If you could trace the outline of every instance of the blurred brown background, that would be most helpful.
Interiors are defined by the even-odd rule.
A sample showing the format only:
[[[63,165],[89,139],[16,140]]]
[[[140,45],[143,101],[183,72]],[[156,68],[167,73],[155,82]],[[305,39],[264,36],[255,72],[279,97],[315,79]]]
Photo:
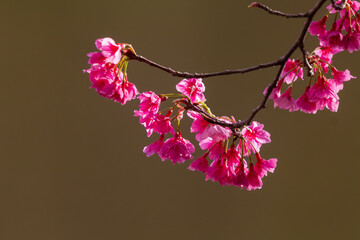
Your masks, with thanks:
[[[131,43],[139,54],[178,70],[193,72],[205,72],[246,67],[274,60],[287,51],[299,34],[304,19],[285,19],[269,15],[258,9],[247,9],[251,1],[240,0],[158,1],[135,0],[21,1],[3,1],[0,5],[1,54],[0,65],[2,69],[0,103],[1,107],[0,212],[0,240],[7,240],[154,239],[360,239],[360,165],[358,149],[360,129],[359,98],[360,78],[345,84],[338,114],[325,110],[315,115],[273,109],[272,102],[256,117],[272,135],[272,142],[261,149],[265,158],[278,157],[278,166],[275,173],[265,178],[263,189],[249,192],[233,187],[222,187],[217,183],[205,182],[203,174],[187,171],[188,164],[174,166],[169,162],[162,163],[156,155],[148,159],[142,152],[142,148],[158,138],[147,138],[144,129],[133,116],[138,100],[122,106],[99,96],[90,86],[88,76],[81,71],[88,68],[86,53],[96,51],[94,42],[97,38],[111,37],[117,41]],[[233,115],[239,119],[247,118],[251,110],[261,101],[263,88],[273,79],[276,69],[268,69],[249,74],[205,79],[208,104],[217,115]],[[141,63],[131,62],[129,66],[129,79],[136,84],[140,91],[154,90],[158,93],[174,92],[179,79]],[[263,0],[272,8],[292,13],[305,11],[314,5],[315,0],[287,1]],[[338,69],[349,69],[354,76],[360,77],[359,54],[342,53],[333,60]],[[311,52],[318,41],[309,36],[305,46]],[[194,135],[184,135],[195,144]]]

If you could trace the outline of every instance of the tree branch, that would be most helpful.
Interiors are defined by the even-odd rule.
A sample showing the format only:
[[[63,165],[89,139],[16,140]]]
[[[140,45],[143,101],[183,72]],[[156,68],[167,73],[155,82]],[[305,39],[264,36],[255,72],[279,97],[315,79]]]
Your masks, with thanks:
[[[154,62],[142,56],[138,55],[131,54],[128,52],[124,52],[131,60],[135,60],[146,63],[147,64],[154,67],[164,71],[167,72],[176,77],[191,78],[205,78],[217,76],[236,74],[242,74],[253,71],[266,68],[273,67],[281,64],[281,61],[279,60],[263,64],[259,64],[259,65],[241,69],[227,70],[217,72],[207,73],[193,73],[183,72],[177,71]]]
[[[270,14],[278,16],[281,16],[287,18],[304,18],[308,17],[308,13],[307,13],[289,14],[285,13],[275,10],[273,10],[267,6],[257,2],[254,2],[250,4],[249,7],[259,8],[264,10]]]
[[[271,93],[276,86],[279,80],[286,62],[298,47],[302,51],[305,63],[310,73],[311,73],[311,67],[307,61],[306,56],[306,52],[304,48],[304,40],[310,25],[314,16],[321,7],[327,0],[318,0],[314,7],[305,13],[291,15],[272,10],[264,5],[257,3],[253,3],[250,7],[258,7],[267,11],[272,14],[287,17],[306,17],[306,21],[304,22],[304,26],[300,34],[297,39],[284,56],[275,61],[247,68],[231,70],[226,70],[221,72],[205,73],[191,73],[176,71],[168,67],[163,66],[137,54],[131,51],[124,51],[123,53],[130,59],[140,61],[169,73],[176,77],[193,78],[204,78],[216,76],[244,73],[275,66],[280,66],[274,79],[268,86],[264,98],[258,106],[252,110],[252,112],[246,120],[233,123],[211,116],[203,109],[199,106],[192,103],[188,100],[184,100],[185,106],[186,109],[195,111],[202,114],[207,121],[211,123],[230,128],[234,133],[238,132],[238,129],[246,125],[249,125],[259,111],[265,107]],[[336,2],[332,1],[333,5]]]

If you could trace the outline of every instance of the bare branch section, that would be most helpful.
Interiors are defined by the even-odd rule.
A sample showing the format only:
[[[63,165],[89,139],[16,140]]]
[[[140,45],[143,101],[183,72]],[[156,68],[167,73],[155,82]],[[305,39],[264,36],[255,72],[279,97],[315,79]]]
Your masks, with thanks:
[[[287,53],[275,61],[247,68],[231,70],[226,70],[221,72],[203,73],[192,73],[176,71],[168,67],[163,66],[133,52],[129,51],[122,52],[130,59],[139,61],[164,71],[176,77],[193,78],[206,78],[216,76],[235,74],[242,74],[253,71],[270,67],[279,66],[277,73],[272,82],[268,85],[267,90],[261,102],[257,107],[253,109],[248,119],[232,123],[209,115],[203,108],[184,99],[185,108],[202,114],[205,120],[211,123],[230,128],[235,134],[239,132],[239,128],[250,124],[259,111],[265,107],[271,93],[280,79],[281,73],[287,61],[295,51],[295,50],[299,48],[303,55],[304,61],[308,69],[308,74],[311,74],[311,67],[306,58],[307,53],[304,47],[304,40],[310,25],[314,16],[326,1],[327,0],[318,0],[314,7],[305,13],[295,14],[287,14],[273,10],[262,4],[256,2],[251,4],[249,7],[255,7],[260,8],[274,15],[290,18],[306,18],[306,20],[300,34]],[[342,9],[345,5],[346,1],[342,1]],[[334,8],[338,6],[332,1]]]
[[[131,59],[146,63],[147,64],[169,73],[174,76],[176,77],[191,78],[205,78],[219,76],[235,74],[243,74],[248,72],[255,71],[261,69],[277,66],[281,64],[281,61],[279,60],[263,64],[259,64],[259,65],[246,68],[230,70],[226,70],[217,72],[207,73],[192,73],[176,71],[171,68],[167,67],[164,66],[154,62],[142,56],[138,55],[133,55],[127,54],[127,56]]]
[[[250,4],[249,7],[255,8],[259,8],[264,10],[270,14],[287,18],[304,18],[308,17],[308,13],[307,13],[289,14],[285,13],[275,10],[272,9],[267,6],[257,2],[254,2]]]

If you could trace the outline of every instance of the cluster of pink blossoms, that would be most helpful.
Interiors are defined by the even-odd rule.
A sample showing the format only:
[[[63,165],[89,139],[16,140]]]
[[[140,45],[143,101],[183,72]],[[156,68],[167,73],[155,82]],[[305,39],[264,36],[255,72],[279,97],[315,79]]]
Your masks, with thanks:
[[[303,68],[305,64],[299,60],[295,60],[289,59],[285,65],[279,81],[269,97],[274,100],[274,107],[288,110],[291,112],[299,110],[303,112],[315,114],[319,110],[326,108],[334,112],[338,111],[339,101],[338,92],[343,89],[343,83],[354,78],[347,69],[344,71],[337,70],[332,64],[332,59],[334,55],[345,50],[351,52],[360,50],[360,17],[357,13],[360,7],[360,2],[347,0],[344,9],[340,10],[340,18],[334,21],[330,30],[326,29],[325,25],[328,18],[328,14],[323,17],[320,21],[311,23],[309,30],[310,34],[318,36],[321,45],[312,52],[306,56],[309,64],[312,68],[312,76],[303,94],[296,99],[293,98],[291,93],[295,81],[299,78],[303,79]],[[328,8],[330,14],[337,13],[331,4]],[[281,92],[282,86],[286,83],[286,90]],[[338,0],[338,5],[342,2]],[[268,91],[264,90],[264,94]]]
[[[130,45],[115,43],[113,39],[109,38],[102,38],[95,41],[96,47],[102,52],[93,52],[88,54],[89,59],[88,63],[91,64],[91,68],[83,71],[89,73],[89,77],[92,84],[90,88],[95,88],[100,95],[122,104],[135,98],[138,93],[136,86],[127,79],[126,69],[128,62],[125,57],[122,57],[121,50]]]
[[[243,129],[235,134],[228,128],[216,124],[212,124],[205,120],[204,114],[190,110],[186,113],[193,121],[191,128],[191,132],[197,132],[195,138],[199,143],[200,148],[206,152],[201,157],[192,162],[188,169],[194,171],[199,171],[206,174],[206,180],[216,181],[223,185],[227,184],[236,186],[250,190],[257,189],[262,187],[262,179],[269,172],[273,172],[276,166],[277,159],[264,160],[260,155],[260,148],[262,144],[270,142],[270,134],[262,129],[264,126],[255,121],[249,126],[244,127]],[[135,116],[138,116],[140,122],[145,128],[149,137],[154,131],[160,135],[158,140],[144,148],[144,152],[148,157],[156,153],[164,162],[167,158],[174,163],[184,163],[185,161],[193,158],[192,153],[196,150],[189,140],[183,138],[179,129],[180,121],[183,117],[184,113],[187,109],[186,101],[190,101],[193,104],[200,106],[204,104],[205,98],[203,94],[205,87],[201,79],[192,78],[182,80],[175,88],[182,94],[171,94],[157,95],[152,92],[146,92],[142,93],[137,97],[140,101],[139,110],[135,111]],[[174,98],[173,105],[169,110],[163,111],[159,111],[161,102],[173,97]],[[226,117],[221,117],[222,121],[231,123],[230,119]],[[176,129],[173,128],[171,121],[176,121]],[[172,136],[165,140],[165,136],[168,133]],[[252,163],[251,156],[257,160]],[[232,146],[228,147],[230,141]],[[171,116],[175,112],[175,116]],[[235,143],[239,140],[238,144]]]
[[[156,94],[151,91],[139,93],[135,85],[128,81],[126,73],[128,63],[130,59],[126,54],[130,52],[134,58],[138,57],[130,44],[117,44],[110,38],[96,39],[96,46],[100,52],[93,52],[88,54],[91,68],[84,71],[90,74],[91,87],[96,89],[99,94],[122,104],[137,97],[140,101],[139,110],[134,111],[134,115],[139,118],[140,124],[144,126],[149,138],[154,132],[160,136],[157,140],[143,149],[147,157],[157,154],[163,162],[168,159],[174,164],[183,163],[193,158],[195,147],[189,140],[183,138],[180,130],[181,122],[186,112],[188,117],[192,119],[191,132],[196,133],[195,138],[204,153],[190,164],[188,169],[192,171],[198,171],[205,174],[205,179],[218,182],[222,185],[231,185],[250,190],[262,188],[262,180],[269,172],[273,173],[277,164],[277,159],[273,158],[266,160],[261,157],[260,152],[262,145],[271,142],[270,134],[263,129],[263,125],[255,121],[248,125],[237,124],[233,117],[215,117],[205,103],[205,86],[200,78],[183,79],[176,86],[178,94]],[[335,10],[331,4],[328,8],[329,12],[320,21],[312,22],[308,30],[310,34],[319,37],[320,45],[310,54],[306,54],[304,62],[297,59],[288,59],[284,66],[279,79],[269,96],[274,101],[274,106],[291,112],[299,110],[306,113],[315,113],[326,108],[334,112],[338,110],[339,102],[338,92],[343,89],[343,83],[354,78],[347,69],[343,71],[336,69],[332,62],[334,55],[345,50],[351,52],[360,50],[360,15],[356,13],[360,8],[360,3],[356,1],[342,0],[335,3],[345,7],[341,10]],[[303,93],[295,100],[292,95],[292,89],[299,78],[303,80],[304,66],[311,75]],[[330,29],[325,28],[330,14],[335,14],[335,18]],[[172,99],[169,108],[160,109],[161,103]],[[250,6],[259,6],[256,2]],[[265,88],[264,95],[269,92]],[[162,69],[165,67],[157,66]]]

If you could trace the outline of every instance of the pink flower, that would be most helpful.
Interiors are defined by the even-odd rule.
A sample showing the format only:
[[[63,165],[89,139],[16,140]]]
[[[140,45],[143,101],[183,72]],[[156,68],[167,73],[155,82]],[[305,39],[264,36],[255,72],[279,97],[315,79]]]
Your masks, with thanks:
[[[341,30],[336,26],[336,23],[334,23],[332,29],[328,31],[327,32],[325,35],[320,38],[319,37],[321,45],[324,46],[330,47],[336,51],[339,52],[343,50],[343,45],[342,41],[344,37]]]
[[[109,62],[115,64],[119,63],[121,58],[121,53],[122,45],[120,44],[116,44],[114,40],[110,38],[103,38],[101,39],[97,39],[95,43],[97,48],[101,51],[102,51],[102,55],[106,58],[106,62]]]
[[[132,83],[126,80],[124,81],[122,81],[120,85],[119,85],[112,98],[114,101],[119,102],[123,105],[128,101],[129,101],[136,98],[136,95],[139,93],[135,85]]]
[[[216,143],[227,139],[232,135],[232,131],[230,129],[217,125],[213,124],[209,124],[207,127],[199,137],[197,140],[199,141],[199,145],[203,150],[208,149],[209,149]]]
[[[199,171],[205,173],[208,171],[209,165],[207,158],[206,160],[207,154],[204,154],[204,155],[192,162],[188,169],[192,171]]]
[[[328,17],[326,14],[320,21],[314,22],[311,23],[308,30],[311,35],[313,35],[323,37],[325,35],[326,31],[325,24],[328,18]]]
[[[147,136],[149,137],[154,131],[162,135],[166,134],[166,133],[170,132],[174,133],[173,127],[172,127],[170,119],[171,111],[168,112],[166,116],[156,113],[150,112],[134,111],[134,116],[136,116],[140,117],[139,121],[145,128],[147,132]]]
[[[241,161],[241,157],[240,153],[236,150],[235,145],[233,145],[227,150],[226,154],[226,158],[228,162],[228,167],[229,165],[230,170],[234,175],[235,173],[235,168],[239,165]]]
[[[216,143],[210,148],[209,155],[209,159],[214,160],[212,161],[216,161],[219,160],[224,151],[224,148],[223,143],[224,142],[220,141]]]
[[[284,81],[284,79],[280,79],[277,83],[276,87],[273,89],[269,96],[269,99],[273,99],[273,100],[278,98],[279,96],[280,98],[281,92],[281,88]],[[266,87],[265,91],[264,89],[263,95],[267,95],[266,94],[268,90],[268,87]]]
[[[262,159],[259,153],[254,154],[256,155],[257,161],[254,167],[255,172],[262,178],[262,177],[267,176],[268,171],[269,172],[273,173],[276,167],[277,160],[276,158],[272,158],[268,160],[266,160]]]
[[[307,94],[309,98],[310,101],[314,102],[318,102],[322,100],[324,100],[335,97],[336,99],[340,99],[336,93],[338,92],[336,86],[333,81],[330,80],[332,79],[327,79],[324,77],[318,77],[318,81],[314,84],[312,85]]]
[[[104,65],[106,63],[106,59],[101,53],[97,52],[92,52],[87,54],[87,55],[89,58],[89,59],[88,63],[92,65],[96,64],[102,66],[100,65]]]
[[[302,80],[303,79],[303,75],[302,62],[301,62],[298,60],[294,60],[288,59],[281,74],[280,79],[284,79],[284,80],[287,84],[291,84],[292,82],[296,81],[299,76]]]
[[[162,161],[169,159],[175,164],[176,163],[183,163],[187,160],[192,158],[191,152],[192,154],[195,150],[194,146],[187,140],[183,138],[182,138],[180,133],[176,133],[174,137],[166,140],[163,145],[161,149],[158,153]]]
[[[339,102],[338,103],[339,98],[337,94],[338,90],[338,89],[335,82],[331,79],[327,79],[324,77],[318,77],[318,81],[314,84],[310,88],[307,93],[308,101],[316,103],[317,110],[322,110],[326,107],[331,111],[336,112],[338,108]]]
[[[121,50],[122,46],[121,44],[117,44],[110,38],[105,38],[96,40],[96,45],[98,49],[102,51],[101,53],[97,52],[93,52],[88,54],[89,60],[89,64],[91,64],[91,68],[83,72],[89,73],[89,77],[92,84],[91,88],[95,88],[100,95],[110,99],[114,101],[119,102],[123,105],[127,102],[135,98],[138,93],[136,86],[132,83],[127,80],[127,75],[120,71],[116,64],[119,63],[121,56]]]
[[[146,156],[149,157],[153,155],[154,153],[158,153],[161,149],[162,145],[163,147],[164,141],[164,135],[161,135],[159,139],[160,140],[158,140],[151,144],[145,147],[144,146],[143,152],[146,153]]]
[[[198,132],[196,135],[196,140],[200,141],[201,137],[202,134],[210,123],[205,120],[204,119],[201,114],[193,111],[188,111],[187,114],[190,118],[194,119],[190,129],[191,132]]]
[[[338,53],[334,51],[331,47],[324,47],[320,46],[314,50],[314,54],[315,52],[316,56],[314,56],[320,64],[320,65],[325,73],[328,72],[328,65],[332,63],[332,60],[333,54]]]
[[[255,171],[253,163],[250,163],[249,170],[249,171],[247,175],[247,180],[248,185],[246,186],[247,190],[251,191],[249,190],[261,189],[262,185],[263,185],[262,180],[260,175]]]
[[[191,78],[189,79],[184,79],[177,84],[176,87],[177,91],[181,92],[184,95],[190,98],[191,103],[197,103],[205,101],[205,96],[204,98],[203,92],[205,91],[205,87],[203,83],[201,78]]]
[[[315,114],[318,110],[318,106],[316,102],[311,102],[308,97],[309,87],[307,87],[304,93],[296,100],[296,104],[302,112],[306,113],[310,113]]]
[[[165,115],[166,116],[159,114],[154,114],[153,122],[151,123],[150,128],[154,131],[160,134],[165,134],[171,131],[173,131],[173,127],[172,127],[169,114]]]
[[[344,50],[351,52],[360,50],[360,35],[359,18],[357,12],[360,7],[360,3],[356,1],[352,1],[348,0],[346,4],[344,9],[340,10],[340,18],[335,22],[333,24],[332,28],[324,34],[322,35],[319,34],[320,44],[324,46],[329,46],[333,48],[337,52]],[[329,5],[330,13],[338,12]],[[340,5],[342,1],[338,1]]]
[[[245,140],[244,144],[245,146],[244,153],[246,156],[250,153],[246,150],[248,149],[251,151],[256,152],[260,152],[260,148],[262,144],[269,143],[271,142],[270,135],[267,131],[263,130],[264,125],[259,123],[255,121],[254,120],[250,126],[248,126],[244,127],[241,132]],[[241,150],[242,146],[241,141],[238,146],[239,152],[241,152]]]
[[[125,74],[125,78],[121,71],[120,75],[117,68],[116,68],[111,64],[107,64],[102,67],[104,68],[94,69],[90,69],[90,79],[93,84],[92,84],[91,88],[95,88],[100,95],[110,99],[114,101],[119,102],[123,105],[127,102],[135,98],[138,93],[136,86],[128,81]]]
[[[330,111],[334,112],[337,112],[339,105],[339,100],[335,98],[330,98],[326,100],[326,109],[327,107]]]
[[[342,43],[342,46],[343,48],[351,53],[354,51],[359,51],[360,49],[360,33],[358,32],[351,32],[344,36]]]
[[[225,185],[231,182],[231,177],[232,175],[227,162],[226,159],[223,158],[223,159],[215,161],[211,164],[206,173],[206,182],[207,180],[211,180],[214,182],[218,181],[221,185]]]
[[[343,89],[343,82],[348,81],[356,77],[351,76],[349,70],[341,71],[338,70],[334,67],[332,67],[332,73],[334,82],[336,86],[337,90],[338,91]]]
[[[153,92],[149,91],[150,92],[144,92],[139,95],[138,98],[140,100],[140,104],[139,107],[140,107],[139,111],[144,112],[150,112],[157,113],[159,110],[160,105],[161,101],[161,98]]]
[[[292,98],[291,93],[292,87],[289,87],[282,95],[275,99],[274,100],[274,108],[277,107],[281,108],[282,109],[287,109],[291,112],[296,111],[299,109],[296,104],[295,100]]]
[[[232,183],[234,185],[243,188],[247,188],[249,184],[248,180],[247,175],[249,171],[247,167],[246,161],[242,160],[238,166],[236,167],[234,172],[235,172]]]

